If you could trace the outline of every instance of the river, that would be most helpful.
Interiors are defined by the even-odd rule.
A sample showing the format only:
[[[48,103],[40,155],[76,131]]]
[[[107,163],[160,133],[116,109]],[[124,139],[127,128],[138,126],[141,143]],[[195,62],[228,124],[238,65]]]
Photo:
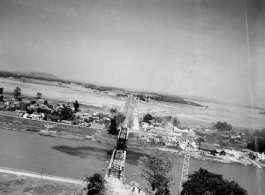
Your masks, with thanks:
[[[36,172],[40,173],[43,168],[45,174],[53,175],[83,180],[85,178],[85,174],[90,175],[96,172],[100,172],[101,174],[103,168],[106,169],[112,152],[112,148],[95,143],[70,140],[65,139],[39,136],[39,134],[0,129],[0,166]],[[265,171],[254,167],[245,167],[240,165],[228,164],[206,161],[202,161],[195,159],[191,159],[189,172],[192,172],[199,169],[200,167],[205,168],[212,172],[216,173],[223,174],[225,179],[237,181],[236,182],[248,191],[249,195],[261,195],[265,194],[265,186],[263,185],[265,180]],[[140,181],[138,176],[139,170],[137,166],[137,161],[142,154],[128,149],[126,172],[125,176],[127,182],[134,180]],[[172,194],[177,194],[182,166],[183,158],[184,157],[171,154],[169,156],[173,163],[173,169],[172,174],[174,178],[173,182],[175,185],[170,188]]]

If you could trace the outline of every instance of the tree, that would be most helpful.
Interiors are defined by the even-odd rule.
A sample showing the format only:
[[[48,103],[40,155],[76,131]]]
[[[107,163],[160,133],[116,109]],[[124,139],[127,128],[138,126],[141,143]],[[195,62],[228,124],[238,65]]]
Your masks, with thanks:
[[[18,87],[17,86],[14,90],[14,94],[13,94],[15,99],[17,99],[21,98],[21,89]]]
[[[111,122],[109,128],[109,133],[112,134],[117,134],[119,133],[118,128],[124,121],[125,120],[125,116],[122,113],[118,112],[111,118]]]
[[[231,131],[232,129],[232,125],[230,124],[225,123],[227,122],[217,122],[213,127],[214,129],[218,129],[220,131]]]
[[[109,129],[109,133],[112,134],[118,134],[118,126],[116,122],[116,119],[115,118],[111,118]]]
[[[199,170],[194,172],[193,174],[189,174],[188,179],[186,182],[184,182],[182,186],[183,188],[181,195],[247,195],[247,191],[239,186],[236,182],[232,181],[230,182],[224,179],[222,175],[209,172],[205,169],[200,168]]]
[[[173,126],[178,127],[176,128],[181,128],[181,123],[176,117],[174,118],[173,119]]]
[[[2,88],[4,87],[0,88],[0,101],[3,101],[3,94],[2,96],[4,88]]]
[[[36,95],[37,98],[40,99],[41,99],[42,95],[42,93],[38,92]]]
[[[62,118],[62,120],[73,120],[74,119],[74,115],[72,109],[64,105],[63,106],[63,107],[60,111],[59,116],[63,117]]]
[[[169,187],[170,187],[170,183],[172,180],[172,176],[170,175],[169,174],[172,168],[172,163],[169,159],[165,154],[158,150],[154,150],[152,151],[148,151],[146,155],[140,158],[139,162],[139,166],[141,171],[141,175],[140,176],[143,181],[147,183],[151,187],[153,191],[157,188],[157,193],[162,194],[160,193],[165,194]]]
[[[152,115],[148,113],[149,114],[144,115],[143,118],[143,122],[145,122],[149,124],[151,124],[150,120],[154,119],[153,118]]]
[[[44,100],[44,105],[48,105],[48,100]]]
[[[117,113],[117,108],[111,108],[110,111],[111,114],[113,114]]]
[[[95,175],[88,177],[87,175],[85,181],[87,183],[86,186],[85,191],[86,189],[87,195],[94,195],[99,194],[97,195],[102,195],[104,191],[104,180],[101,174],[97,173],[93,174]]]
[[[265,130],[264,127],[261,131],[257,131],[257,130],[251,135],[249,137],[247,145],[247,148],[257,152],[261,152],[259,153],[265,152]]]
[[[75,109],[74,108],[75,112],[78,112],[80,104],[79,103],[76,99],[74,103],[73,104],[73,105]]]
[[[125,118],[124,114],[120,113],[122,112],[117,112],[117,114],[115,116],[116,122],[119,127],[123,122],[124,122]]]

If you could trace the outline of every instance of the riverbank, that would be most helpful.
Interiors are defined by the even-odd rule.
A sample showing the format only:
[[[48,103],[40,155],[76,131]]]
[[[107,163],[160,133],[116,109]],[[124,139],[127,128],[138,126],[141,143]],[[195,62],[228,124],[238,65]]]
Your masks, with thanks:
[[[84,175],[92,175],[95,173],[101,173],[103,167],[106,171],[113,149],[113,147],[108,146],[94,142],[75,141],[66,139],[46,137],[33,133],[27,133],[2,129],[0,139],[0,162],[1,166],[30,171],[35,172],[41,172],[43,167],[45,174],[56,175],[61,177],[72,178],[81,180],[85,179]],[[235,163],[229,164],[215,162],[206,160],[204,161],[191,158],[189,172],[197,171],[201,167],[218,174],[223,174],[226,179],[235,181],[246,188],[250,194],[257,194],[257,181],[265,181],[265,174],[264,170],[253,167],[245,167]],[[141,148],[143,149],[127,147],[126,164],[126,171],[125,175],[127,184],[132,181],[136,181],[141,185],[141,180],[139,177],[140,171],[138,167],[138,159],[145,154],[146,148]],[[172,182],[176,184],[170,188],[171,193],[175,192],[178,189],[183,161],[183,156],[168,152],[168,155],[173,164],[172,174],[174,178]],[[265,192],[262,186],[262,192]]]
[[[63,125],[62,129],[58,131],[59,130],[55,128],[50,131],[45,130],[43,124],[47,122],[21,118],[20,117],[0,115],[0,123],[2,124],[2,128],[9,130],[13,130],[25,132],[38,133],[43,136],[47,136],[67,139],[79,141],[95,142],[101,144],[111,146],[109,147],[114,147],[117,139],[115,135],[109,135],[106,129],[99,130],[83,127],[85,132],[80,133],[76,132],[76,133],[67,132],[65,126],[69,128],[68,125]],[[256,166],[261,169],[261,166],[254,162],[246,156],[243,156],[243,158],[237,159],[233,157],[208,155],[203,155],[197,152],[192,152],[192,156],[200,160],[206,160],[213,161],[221,163],[235,163],[240,164],[244,166]],[[157,146],[147,147],[143,146],[138,142],[136,137],[131,137],[129,140],[128,147],[138,151],[142,149],[146,150],[153,149],[157,149],[161,150],[165,152],[172,153],[183,156],[183,150],[179,149],[173,149],[166,146]],[[27,126],[18,120],[32,122],[36,125],[32,125],[30,122]],[[40,123],[44,123],[39,126],[34,123]],[[69,125],[73,128],[78,128],[80,127]],[[8,118],[8,121],[5,119]],[[64,131],[61,130],[64,129]]]
[[[83,190],[82,192],[83,186],[81,182],[74,183],[70,180],[63,180],[63,181],[56,177],[50,176],[46,178],[45,177],[41,178],[34,177],[35,174],[30,173],[26,173],[23,171],[13,171],[0,168],[0,194],[3,195],[29,194],[40,195],[47,194],[52,195],[56,195],[60,194],[69,195],[75,194],[76,195],[84,195]]]

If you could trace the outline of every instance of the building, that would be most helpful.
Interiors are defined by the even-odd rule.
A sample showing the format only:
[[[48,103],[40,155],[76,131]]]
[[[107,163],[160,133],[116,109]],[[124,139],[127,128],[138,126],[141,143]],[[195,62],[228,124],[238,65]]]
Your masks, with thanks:
[[[134,181],[130,182],[130,188],[132,193],[130,194],[133,195],[146,195],[146,192],[141,188],[140,188],[138,183]]]
[[[258,153],[258,158],[263,161],[265,160],[265,154],[263,153]]]
[[[213,145],[206,142],[201,142],[200,145],[199,149],[202,150],[212,152],[216,152],[217,151],[215,147]]]

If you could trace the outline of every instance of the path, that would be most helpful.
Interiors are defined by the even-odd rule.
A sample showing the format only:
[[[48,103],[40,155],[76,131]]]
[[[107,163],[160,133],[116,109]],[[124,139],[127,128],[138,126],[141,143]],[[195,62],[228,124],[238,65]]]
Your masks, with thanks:
[[[133,130],[138,131],[140,131],[139,123],[138,116],[138,111],[136,107],[134,107],[134,111],[133,115],[134,119],[133,121],[134,125],[133,126]]]
[[[43,174],[44,175],[37,173],[31,172],[20,170],[3,167],[0,167],[0,172],[5,173],[19,175],[21,175],[36,178],[40,179],[44,179],[49,180],[62,182],[76,184],[82,185],[84,182],[80,180],[70,179],[72,178],[66,178],[54,176]]]

